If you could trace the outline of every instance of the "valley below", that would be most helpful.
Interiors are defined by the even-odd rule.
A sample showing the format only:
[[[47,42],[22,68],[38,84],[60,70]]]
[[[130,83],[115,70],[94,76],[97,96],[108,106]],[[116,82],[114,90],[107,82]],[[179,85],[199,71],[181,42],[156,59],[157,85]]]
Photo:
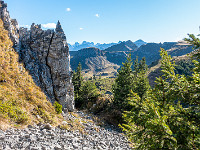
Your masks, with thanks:
[[[179,59],[178,58],[183,56],[192,52],[193,50],[192,46],[184,41],[175,42],[153,43],[147,43],[143,42],[143,44],[138,47],[131,41],[130,40],[128,41],[119,43],[112,46],[106,49],[102,50],[99,49],[94,47],[90,47],[78,50],[79,51],[68,51],[70,52],[71,60],[71,64],[72,70],[76,70],[76,67],[77,69],[79,63],[81,63],[83,76],[88,79],[89,78],[93,77],[94,75],[98,77],[100,76],[104,78],[115,78],[119,69],[126,60],[128,55],[131,54],[133,61],[138,57],[139,62],[143,57],[145,57],[147,65],[149,66],[151,72],[151,67],[154,67],[160,59],[160,49],[163,48],[168,52],[168,54],[175,58]],[[152,82],[155,81],[150,79],[154,79],[160,75],[153,74],[156,76],[154,78],[150,77],[149,76],[150,82],[150,83],[154,83]]]

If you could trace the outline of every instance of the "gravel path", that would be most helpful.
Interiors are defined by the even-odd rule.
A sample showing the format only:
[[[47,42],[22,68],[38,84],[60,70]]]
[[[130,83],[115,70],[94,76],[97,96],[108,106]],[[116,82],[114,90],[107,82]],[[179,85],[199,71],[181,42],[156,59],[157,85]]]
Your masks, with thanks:
[[[88,134],[82,134],[78,131],[70,131],[62,129],[58,127],[53,127],[50,125],[37,125],[33,126],[29,125],[26,129],[11,129],[4,131],[0,130],[0,149],[5,150],[13,149],[36,150],[72,150],[76,149],[81,150],[126,150],[131,149],[127,140],[123,135],[123,134],[116,130],[111,126],[105,127],[101,127],[97,125],[91,121],[84,121],[83,125],[84,127],[84,132]],[[80,116],[79,119],[83,120],[86,119],[93,119],[88,115],[78,111],[79,112],[75,112]],[[66,117],[71,120],[78,118],[69,114]]]

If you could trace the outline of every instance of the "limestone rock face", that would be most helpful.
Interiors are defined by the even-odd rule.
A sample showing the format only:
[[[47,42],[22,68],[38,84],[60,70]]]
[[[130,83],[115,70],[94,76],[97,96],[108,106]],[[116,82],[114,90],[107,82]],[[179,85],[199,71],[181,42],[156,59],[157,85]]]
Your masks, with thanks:
[[[24,64],[25,68],[29,71],[33,78],[35,82],[44,92],[47,96],[49,100],[53,103],[57,100],[63,107],[63,109],[66,108],[70,111],[74,111],[74,100],[72,78],[72,73],[70,65],[70,58],[68,45],[66,45],[66,37],[59,21],[57,25],[55,30],[43,30],[40,25],[36,25],[33,23],[30,29],[24,28],[19,29],[18,25],[17,20],[11,19],[8,11],[7,10],[7,4],[0,0],[0,19],[2,19],[5,28],[8,32],[10,37],[14,44],[15,49],[19,54],[20,61]]]
[[[70,111],[74,111],[74,106],[73,87],[71,79],[72,73],[70,66],[70,60],[69,49],[66,43],[66,38],[64,33],[59,22],[58,23],[56,30],[42,30],[40,25],[32,24],[30,31],[25,28],[20,28],[19,32],[20,46],[20,56],[21,60],[25,65],[25,67],[29,70],[35,81],[39,85],[49,98],[52,103],[54,103],[56,99],[64,108],[66,108]]]
[[[1,18],[4,24],[4,27],[8,32],[11,39],[14,45],[14,47],[17,51],[18,50],[19,36],[19,28],[18,23],[16,19],[11,19],[8,11],[7,10],[7,5],[8,4],[4,3],[4,1],[0,0],[0,20]]]

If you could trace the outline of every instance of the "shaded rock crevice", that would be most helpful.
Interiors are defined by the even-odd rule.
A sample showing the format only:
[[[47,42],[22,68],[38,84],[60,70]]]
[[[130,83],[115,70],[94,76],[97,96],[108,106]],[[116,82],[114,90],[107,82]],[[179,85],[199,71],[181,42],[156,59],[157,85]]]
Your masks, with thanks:
[[[51,46],[54,34],[55,33],[53,33],[50,41],[48,51],[47,51],[46,64],[49,68],[50,73],[51,77],[51,80],[53,78],[52,75],[51,68],[52,67],[48,65],[48,60],[50,47]],[[54,85],[52,85],[53,89],[54,96],[56,95],[55,88],[54,90]],[[57,98],[56,100],[56,96],[55,99],[57,102],[58,100]],[[53,82],[53,81],[52,80],[52,82]]]

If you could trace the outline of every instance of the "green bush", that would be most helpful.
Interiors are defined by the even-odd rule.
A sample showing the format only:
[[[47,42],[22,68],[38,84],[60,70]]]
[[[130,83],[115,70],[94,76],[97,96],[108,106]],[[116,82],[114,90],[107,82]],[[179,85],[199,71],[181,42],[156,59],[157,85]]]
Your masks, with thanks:
[[[89,105],[91,105],[96,102],[97,98],[99,97],[99,93],[94,82],[88,80],[88,81],[85,82],[84,81],[83,86],[81,86],[79,98],[76,101],[76,106],[81,108],[82,106],[82,108],[87,107],[87,109]]]
[[[3,118],[10,118],[10,119],[18,124],[25,123],[28,121],[28,117],[26,113],[19,107],[12,105],[13,104],[9,102],[5,103],[0,102],[0,113]]]
[[[60,104],[56,101],[54,104],[55,109],[58,114],[62,113],[62,105]]]

